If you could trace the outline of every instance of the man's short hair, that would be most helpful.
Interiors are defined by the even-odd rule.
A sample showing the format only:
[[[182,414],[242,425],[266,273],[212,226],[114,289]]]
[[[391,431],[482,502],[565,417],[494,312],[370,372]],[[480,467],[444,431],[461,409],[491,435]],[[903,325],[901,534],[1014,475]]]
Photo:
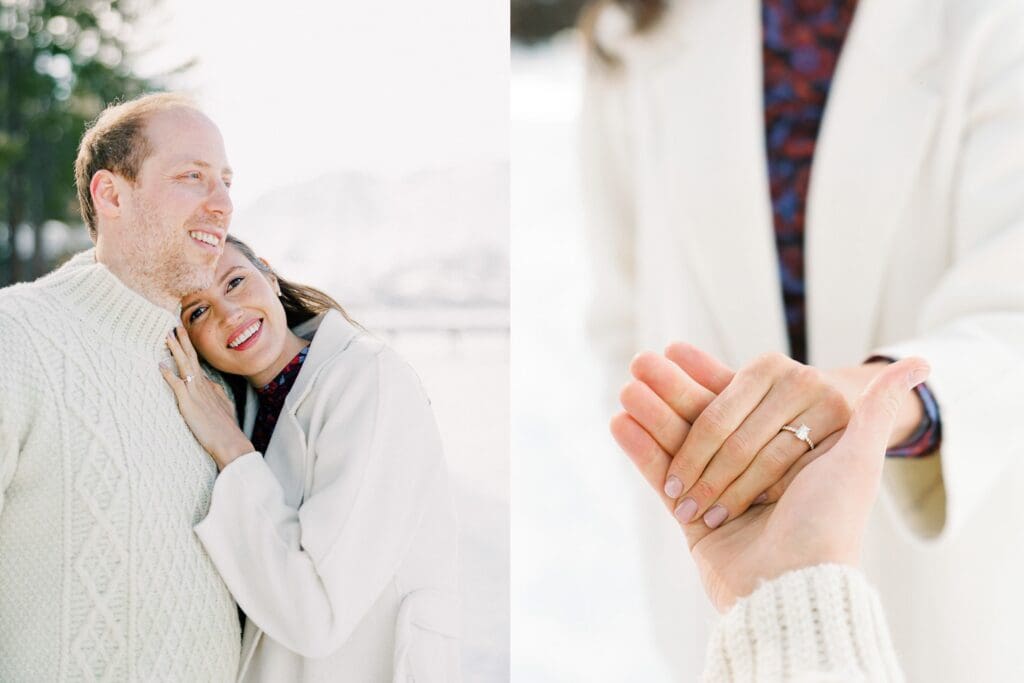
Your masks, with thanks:
[[[124,102],[109,104],[87,128],[80,143],[75,165],[75,181],[82,217],[94,241],[97,236],[97,217],[90,190],[90,184],[93,177],[99,170],[107,170],[117,174],[132,182],[136,180],[143,163],[152,152],[144,131],[149,116],[157,112],[178,109],[199,110],[194,101],[181,93],[151,93]]]

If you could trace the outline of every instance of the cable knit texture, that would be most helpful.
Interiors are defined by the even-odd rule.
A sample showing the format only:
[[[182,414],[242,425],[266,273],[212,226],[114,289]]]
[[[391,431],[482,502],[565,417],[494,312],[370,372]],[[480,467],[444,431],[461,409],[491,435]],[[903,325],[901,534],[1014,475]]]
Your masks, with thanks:
[[[764,584],[749,596],[739,601],[719,622],[709,644],[704,680],[710,682],[790,682],[849,681],[892,682],[903,681],[903,676],[895,656],[883,611],[876,594],[861,572],[849,567],[837,565],[822,565],[789,572]]]
[[[4,397],[0,412],[0,681],[117,681],[132,680],[227,681],[236,674],[241,641],[235,604],[191,529],[206,515],[217,468],[189,432],[157,367],[168,355],[163,338],[178,320],[122,284],[89,250],[35,283],[16,285],[0,291],[0,376]]]

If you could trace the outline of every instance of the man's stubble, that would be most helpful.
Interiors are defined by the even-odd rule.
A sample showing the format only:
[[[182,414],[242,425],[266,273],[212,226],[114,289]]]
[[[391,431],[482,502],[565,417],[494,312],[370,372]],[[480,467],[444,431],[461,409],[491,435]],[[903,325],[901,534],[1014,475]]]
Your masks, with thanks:
[[[187,295],[206,288],[212,284],[217,260],[212,258],[203,263],[189,262],[184,252],[189,246],[188,229],[199,229],[213,222],[194,216],[183,226],[170,225],[155,205],[138,196],[137,200],[138,210],[136,223],[126,241],[124,252],[130,277],[136,289],[144,293],[151,293],[150,300],[172,300],[176,302]]]

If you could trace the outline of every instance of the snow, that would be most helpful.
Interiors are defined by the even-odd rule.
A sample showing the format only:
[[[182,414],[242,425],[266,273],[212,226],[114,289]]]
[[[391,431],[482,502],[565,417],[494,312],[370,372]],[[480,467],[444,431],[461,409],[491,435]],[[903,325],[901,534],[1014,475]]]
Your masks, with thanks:
[[[512,50],[512,270],[513,376],[512,380],[513,602],[513,679],[535,683],[571,681],[671,681],[672,677],[656,651],[649,607],[641,587],[644,575],[634,521],[636,500],[653,499],[607,432],[611,409],[597,398],[603,391],[598,362],[589,350],[583,330],[583,313],[589,291],[578,181],[576,125],[582,77],[580,44],[568,33],[545,45]],[[685,626],[680,624],[679,638],[687,638]]]

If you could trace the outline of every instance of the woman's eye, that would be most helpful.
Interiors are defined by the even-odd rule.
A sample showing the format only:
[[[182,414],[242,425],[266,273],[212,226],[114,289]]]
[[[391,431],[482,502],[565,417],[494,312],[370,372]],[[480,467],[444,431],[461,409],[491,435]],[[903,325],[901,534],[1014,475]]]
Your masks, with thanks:
[[[189,323],[193,323],[205,312],[206,308],[202,306],[198,306],[189,314],[188,319]]]
[[[244,279],[244,277],[240,276],[231,279],[228,284],[227,290],[230,291],[239,285]]]

